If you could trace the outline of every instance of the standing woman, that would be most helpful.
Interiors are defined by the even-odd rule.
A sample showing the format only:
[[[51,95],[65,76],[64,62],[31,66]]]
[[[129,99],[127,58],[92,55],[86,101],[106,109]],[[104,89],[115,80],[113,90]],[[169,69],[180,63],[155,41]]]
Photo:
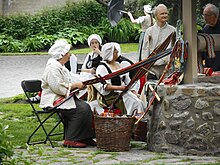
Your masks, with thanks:
[[[98,91],[103,97],[103,102],[107,103],[109,107],[112,103],[116,100],[115,99],[119,94],[121,92],[125,89],[126,85],[130,82],[129,73],[128,73],[121,75],[108,80],[106,80],[106,84],[98,83],[93,85],[95,86],[95,87]],[[112,72],[114,72],[118,70],[123,68],[120,64],[120,63],[116,61],[118,57],[118,51],[115,45],[115,43],[105,43],[107,44],[103,45],[101,53],[103,60],[98,67],[96,71],[96,75],[104,76]],[[122,99],[117,102],[116,107],[122,111],[122,114],[126,114],[130,115],[132,114],[134,110],[138,110],[138,112],[143,112],[145,107],[144,106],[143,102],[133,93],[130,90],[123,94]]]
[[[137,62],[143,60],[141,55],[142,51],[144,36],[146,29],[154,24],[154,20],[152,14],[152,7],[149,5],[144,5],[144,12],[145,16],[138,17],[137,19],[134,19],[132,14],[130,13],[132,12],[129,12],[127,13],[130,18],[130,19],[132,23],[141,24],[141,30],[142,30],[139,40],[138,55],[136,61]]]
[[[52,57],[48,61],[42,77],[42,94],[41,96],[40,107],[46,109],[54,106],[60,97],[64,97],[68,95],[69,90],[80,89],[84,88],[83,82],[78,82],[72,83],[72,78],[69,71],[65,66],[65,63],[69,61],[71,55],[69,51],[70,51],[71,45],[65,40],[61,39],[56,41],[49,50],[48,53]],[[92,127],[92,112],[89,105],[85,102],[83,100],[79,100],[77,97],[73,96],[73,97],[58,107],[62,116],[64,120],[64,125],[65,129],[64,136],[64,141],[63,145],[66,147],[75,147],[77,148],[86,147],[86,145],[96,145],[92,138],[95,137],[95,133]]]

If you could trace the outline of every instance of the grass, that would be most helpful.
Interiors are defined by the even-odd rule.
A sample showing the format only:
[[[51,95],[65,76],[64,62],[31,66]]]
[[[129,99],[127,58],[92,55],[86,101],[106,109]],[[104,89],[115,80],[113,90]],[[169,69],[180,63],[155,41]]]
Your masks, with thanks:
[[[9,127],[7,131],[8,134],[14,136],[11,140],[13,144],[17,148],[26,148],[26,143],[29,136],[32,132],[38,125],[39,123],[36,119],[29,104],[23,103],[14,103],[16,99],[14,98],[9,98],[5,99],[0,99],[0,118],[3,125],[8,125]],[[41,128],[34,138],[33,139],[34,141],[39,140],[44,140],[45,135],[42,129]],[[48,130],[52,128],[57,119],[58,118],[54,117],[50,119],[46,125],[47,129]],[[53,140],[62,140],[62,136],[60,135],[61,136],[52,137]],[[59,126],[55,132],[59,132],[63,130],[62,126]],[[18,97],[21,98],[21,96]]]
[[[122,51],[122,53],[124,53],[137,52],[138,48],[138,43],[124,43],[120,44]],[[47,51],[42,51],[44,52],[33,52],[17,53],[0,53],[0,56],[8,56],[21,55],[19,56],[28,55],[47,55]],[[85,48],[77,49],[73,47],[73,50],[72,48],[71,53],[76,54],[86,54],[92,50],[89,48]]]

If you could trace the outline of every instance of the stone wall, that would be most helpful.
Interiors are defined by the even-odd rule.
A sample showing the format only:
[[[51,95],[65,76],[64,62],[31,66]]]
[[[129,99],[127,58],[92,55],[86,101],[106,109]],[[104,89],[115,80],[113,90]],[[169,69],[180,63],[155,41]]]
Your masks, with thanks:
[[[218,84],[200,83],[196,84],[180,85],[172,87],[164,86],[160,86],[158,89],[158,94],[163,99],[159,102],[155,101],[154,105],[150,111],[147,140],[148,144],[148,149],[152,151],[159,152],[164,152],[176,154],[193,155],[220,155],[220,87]]]
[[[1,0],[0,3],[0,15],[7,15],[19,13],[28,13],[32,14],[37,12],[43,9],[48,8],[53,8],[63,6],[68,2],[76,2],[80,0]]]

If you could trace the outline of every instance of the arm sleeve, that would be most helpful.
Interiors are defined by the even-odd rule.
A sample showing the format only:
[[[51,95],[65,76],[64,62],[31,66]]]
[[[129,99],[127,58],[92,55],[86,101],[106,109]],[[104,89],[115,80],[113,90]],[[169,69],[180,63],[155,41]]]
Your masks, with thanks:
[[[70,83],[66,83],[63,79],[63,75],[61,74],[61,70],[60,70],[57,68],[51,68],[47,75],[46,80],[46,81],[53,92],[57,94],[58,95],[60,95],[65,96],[67,92],[69,84]]]
[[[106,91],[105,89],[106,85],[111,83],[110,79],[108,80],[106,80],[106,82],[107,84],[105,85],[101,84],[103,83],[98,83],[94,84],[94,86],[102,95],[106,95],[110,93],[110,91]],[[96,70],[96,75],[99,76],[103,77],[104,76],[108,74],[109,74],[108,71],[105,66],[101,65],[99,65]]]
[[[75,74],[77,71],[77,57],[75,55],[71,55],[70,58],[70,64],[71,72]]]
[[[84,61],[81,69],[86,69],[86,65],[88,61],[90,54],[87,54],[87,55]]]

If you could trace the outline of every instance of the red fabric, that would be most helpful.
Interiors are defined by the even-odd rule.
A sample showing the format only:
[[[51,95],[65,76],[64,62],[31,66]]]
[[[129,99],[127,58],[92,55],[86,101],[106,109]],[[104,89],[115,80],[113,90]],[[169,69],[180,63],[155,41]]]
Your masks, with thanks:
[[[119,109],[115,109],[114,108],[113,113],[117,115],[121,114],[121,110]],[[108,108],[104,108],[104,113],[108,113],[111,112]]]
[[[163,82],[165,85],[176,85],[178,83],[178,79],[181,74],[180,72],[174,72],[171,77],[167,78],[169,79],[164,79]]]
[[[39,91],[38,93],[38,97],[39,95],[41,98],[42,91]]]
[[[54,101],[53,106],[55,106],[62,102],[65,98],[63,97],[62,97],[58,98],[58,99]]]
[[[146,83],[146,76],[145,75],[141,77],[140,80],[140,87],[138,91],[138,94],[141,94],[143,88],[145,83]]]
[[[212,68],[205,68],[204,67],[203,72],[206,76],[212,76],[213,70]]]

